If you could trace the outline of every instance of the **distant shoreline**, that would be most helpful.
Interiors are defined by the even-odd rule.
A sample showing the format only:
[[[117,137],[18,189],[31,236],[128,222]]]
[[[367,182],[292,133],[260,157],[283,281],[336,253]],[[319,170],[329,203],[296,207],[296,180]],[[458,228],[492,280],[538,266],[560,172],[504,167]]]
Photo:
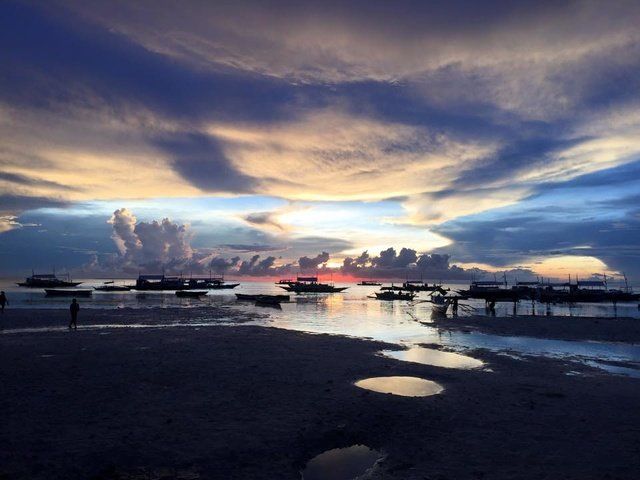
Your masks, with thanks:
[[[448,330],[471,331],[504,336],[521,336],[560,340],[635,343],[640,343],[640,322],[637,318],[625,317],[607,317],[547,316],[538,316],[524,315],[522,316],[504,316],[500,317],[484,316],[465,316],[441,318],[434,318],[434,326]]]

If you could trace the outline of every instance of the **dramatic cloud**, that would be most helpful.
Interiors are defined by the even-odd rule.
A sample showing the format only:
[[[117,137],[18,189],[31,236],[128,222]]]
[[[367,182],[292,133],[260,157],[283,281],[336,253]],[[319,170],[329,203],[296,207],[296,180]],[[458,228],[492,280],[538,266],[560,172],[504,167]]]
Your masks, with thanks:
[[[277,2],[266,5],[260,2],[244,2],[240,4],[203,3],[179,11],[152,1],[137,2],[135,7],[121,1],[116,9],[100,1],[62,2],[75,10],[141,43],[151,50],[212,68],[222,66],[310,82],[336,82],[370,80],[395,81],[461,64],[468,67],[503,70],[534,62],[549,70],[560,62],[621,48],[637,37],[634,20],[638,14],[638,6],[632,2],[618,2],[604,11],[597,2],[543,4],[527,2],[501,2],[483,3],[456,1],[443,4],[404,0],[391,4],[384,2]]]
[[[497,149],[494,141],[459,138],[435,129],[385,121],[361,115],[357,116],[339,108],[329,108],[295,117],[291,121],[272,123],[266,126],[247,124],[224,125],[214,124],[208,128],[209,133],[225,141],[228,154],[235,159],[236,168],[249,176],[262,179],[260,190],[265,193],[309,200],[319,200],[327,198],[354,199],[374,199],[418,193],[428,190],[438,190],[454,180],[461,168],[472,168],[473,163],[491,154]]]
[[[123,268],[143,266],[188,265],[189,260],[194,260],[194,252],[190,245],[190,233],[186,225],[179,225],[166,218],[161,221],[143,222],[137,222],[135,215],[124,207],[115,211],[109,221],[113,226],[113,233],[112,237],[120,252],[123,264]]]
[[[158,146],[172,154],[173,160],[172,164],[176,171],[191,183],[204,191],[245,193],[249,192],[255,188],[256,182],[253,178],[244,175],[235,169],[219,143],[215,138],[200,134],[189,133],[182,135],[175,135],[171,138],[165,138],[157,141]]]
[[[255,226],[260,227],[272,228],[278,231],[283,231],[287,229],[278,221],[276,212],[266,211],[268,212],[255,212],[244,216],[243,219],[248,223]]]
[[[379,278],[400,279],[409,277],[413,279],[417,278],[447,280],[454,279],[469,279],[473,273],[450,263],[450,255],[432,254],[419,254],[411,248],[402,248],[399,253],[391,247],[380,252],[378,256],[371,256],[366,251],[356,258],[347,257],[343,262],[341,269],[343,273],[356,277],[369,278]]]
[[[57,0],[48,3],[1,2],[0,39],[4,47],[0,83],[0,231],[4,241],[21,239],[42,209],[77,206],[96,216],[101,202],[113,202],[109,210],[147,200],[162,207],[179,200],[186,203],[174,216],[192,225],[192,229],[167,221],[136,222],[122,212],[112,225],[121,263],[171,265],[175,268],[202,268],[227,245],[265,245],[283,255],[264,270],[305,258],[326,250],[336,262],[349,255],[357,267],[359,252],[395,251],[379,255],[388,270],[420,262],[401,247],[410,244],[418,252],[451,252],[455,260],[488,268],[530,266],[559,252],[589,245],[592,257],[613,269],[636,262],[632,239],[640,204],[630,191],[638,185],[620,184],[612,171],[637,181],[640,175],[633,167],[640,158],[640,34],[636,24],[640,14],[638,2],[420,2],[409,0],[382,2],[196,2],[185,8],[172,2],[141,1]],[[46,227],[38,229],[42,239],[30,239],[46,252],[55,237]],[[579,182],[603,183],[596,206]],[[238,197],[234,211],[221,211],[207,202]],[[207,217],[226,222],[224,232],[206,231]],[[531,246],[535,230],[552,233]],[[625,190],[615,197],[606,193],[607,185]],[[199,245],[191,246],[190,235],[197,230]],[[564,233],[567,245],[549,240]],[[257,249],[235,250],[247,255],[267,250]],[[150,219],[169,215],[158,208]],[[266,257],[245,268],[257,269]],[[568,209],[572,192],[579,198]],[[303,202],[305,210],[287,209]]]
[[[328,252],[323,252],[312,258],[305,256],[299,258],[298,263],[301,270],[313,270],[318,269],[321,265],[326,264],[329,260],[330,256]]]
[[[24,211],[47,207],[60,207],[66,205],[66,202],[54,199],[39,197],[14,195],[8,194],[0,194],[0,233],[7,232],[16,228],[21,228],[24,224],[18,221],[18,215]]]

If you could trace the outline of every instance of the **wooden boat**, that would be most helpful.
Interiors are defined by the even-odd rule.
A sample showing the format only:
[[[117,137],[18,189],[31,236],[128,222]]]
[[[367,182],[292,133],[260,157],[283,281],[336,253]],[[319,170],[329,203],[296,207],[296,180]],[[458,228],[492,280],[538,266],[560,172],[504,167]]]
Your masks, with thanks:
[[[177,290],[175,293],[176,296],[183,298],[198,298],[202,296],[207,295],[208,291],[194,290]]]
[[[240,285],[240,283],[233,283],[217,282],[219,283],[213,282],[207,286],[207,288],[212,289],[232,289]]]
[[[275,305],[279,306],[282,301],[278,296],[274,296],[264,295],[265,296],[260,296],[255,300],[255,304],[258,305]]]
[[[123,285],[115,285],[114,281],[109,281],[100,286],[94,288],[94,290],[104,292],[122,292],[131,290],[135,286]]]
[[[163,274],[155,275],[140,275],[136,281],[135,290],[144,291],[182,290],[225,289],[232,289],[240,285],[239,283],[226,283],[222,277],[215,277],[211,276],[205,277],[193,277],[187,278],[180,276],[166,276]]]
[[[515,302],[526,297],[522,290],[506,289],[506,282],[488,281],[473,281],[468,290],[460,290],[456,292],[464,298],[481,299],[487,302]]]
[[[32,273],[32,276],[26,278],[25,282],[16,283],[18,286],[32,288],[57,288],[74,287],[79,285],[83,282],[72,282],[70,277],[67,273],[65,281],[59,278],[54,274],[38,274]]]
[[[447,312],[449,306],[451,302],[449,299],[442,295],[432,295],[430,301],[432,304],[432,314],[443,316],[445,316]]]
[[[398,290],[394,289],[394,287],[383,287],[380,292],[374,292],[376,299],[381,300],[389,301],[400,300],[406,300],[410,301],[414,299],[417,293],[411,292],[405,292]]]
[[[255,302],[255,306],[260,307],[278,309],[276,310],[281,310],[282,308],[280,304],[280,302],[276,301],[273,302],[269,301],[259,301],[259,300]]]
[[[319,283],[317,277],[302,277],[298,276],[295,282],[287,282],[285,285],[278,283],[279,287],[287,291],[297,293],[337,293],[345,290],[349,287],[336,287],[332,284]]]
[[[420,280],[408,280],[403,283],[401,287],[396,287],[397,289],[402,290],[418,292],[423,291],[433,291],[444,288],[439,284],[430,285]]]
[[[45,289],[46,295],[49,296],[56,296],[77,297],[88,297],[92,295],[92,290],[86,289]]]

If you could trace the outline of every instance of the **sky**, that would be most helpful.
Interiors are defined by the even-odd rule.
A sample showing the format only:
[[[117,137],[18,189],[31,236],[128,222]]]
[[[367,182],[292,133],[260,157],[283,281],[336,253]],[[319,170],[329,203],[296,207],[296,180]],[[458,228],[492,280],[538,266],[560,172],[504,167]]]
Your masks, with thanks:
[[[14,276],[55,268],[97,276],[160,270],[202,273],[210,269],[235,275],[275,276],[319,268],[348,276],[462,278],[505,271],[515,276],[625,275],[640,281],[640,3],[622,1],[339,1],[50,1],[0,2],[0,276]]]

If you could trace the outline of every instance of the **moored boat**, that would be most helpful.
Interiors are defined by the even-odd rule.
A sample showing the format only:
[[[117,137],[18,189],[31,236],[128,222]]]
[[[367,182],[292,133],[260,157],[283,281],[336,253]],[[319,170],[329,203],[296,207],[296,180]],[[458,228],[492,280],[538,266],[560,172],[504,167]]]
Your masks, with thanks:
[[[92,290],[88,289],[82,289],[62,288],[58,289],[48,288],[45,291],[47,296],[55,296],[78,297],[88,297],[92,295]]]
[[[134,287],[130,285],[115,285],[114,281],[103,282],[103,285],[94,288],[94,290],[102,292],[123,292],[131,290]]]
[[[488,281],[473,281],[470,285],[469,289],[465,290],[459,290],[457,293],[466,298],[479,299],[485,300],[487,302],[516,302],[524,297],[520,291],[506,288],[506,282]]]
[[[391,286],[392,287],[383,287],[380,292],[374,292],[376,299],[381,300],[389,301],[400,300],[406,300],[411,301],[416,297],[416,293],[412,292],[405,292],[401,290],[397,290],[395,287]]]
[[[75,287],[81,284],[83,282],[73,282],[67,273],[65,281],[57,277],[55,273],[49,274],[38,274],[32,273],[32,276],[26,278],[24,282],[17,283],[18,286],[32,288],[56,288]]]
[[[318,277],[304,277],[298,276],[296,281],[287,281],[286,285],[278,283],[279,287],[287,291],[297,293],[337,293],[345,290],[349,287],[337,287],[332,284],[320,283],[318,281]]]
[[[223,277],[192,277],[186,278],[182,276],[166,276],[163,274],[157,274],[153,275],[140,275],[137,280],[134,289],[140,291],[188,290],[233,289],[240,283],[229,283],[225,282]]]
[[[396,289],[401,290],[412,291],[416,292],[425,291],[432,291],[443,288],[442,285],[434,283],[435,284],[431,285],[420,280],[408,280],[403,283],[401,287],[395,287]]]
[[[441,316],[445,316],[447,312],[448,308],[452,301],[443,295],[431,295],[430,302],[432,305],[432,314]]]

